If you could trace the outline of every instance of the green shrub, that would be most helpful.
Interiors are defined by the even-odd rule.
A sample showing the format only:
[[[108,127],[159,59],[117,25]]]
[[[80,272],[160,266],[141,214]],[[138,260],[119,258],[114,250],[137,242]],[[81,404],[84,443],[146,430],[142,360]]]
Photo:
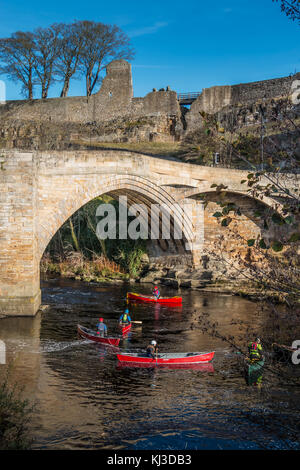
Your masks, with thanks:
[[[22,450],[29,449],[32,442],[28,435],[28,425],[33,408],[29,403],[29,401],[21,398],[22,390],[18,389],[16,385],[9,386],[8,381],[8,374],[0,385],[0,450]]]

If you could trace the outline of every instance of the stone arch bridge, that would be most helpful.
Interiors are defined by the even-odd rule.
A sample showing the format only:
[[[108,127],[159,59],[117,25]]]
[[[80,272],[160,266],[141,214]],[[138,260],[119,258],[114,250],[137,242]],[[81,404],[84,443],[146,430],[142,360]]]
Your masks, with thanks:
[[[153,157],[127,151],[100,150],[102,151],[40,151],[36,152],[2,151],[0,156],[0,313],[15,315],[34,315],[40,306],[40,260],[47,245],[58,229],[74,212],[97,196],[108,193],[113,197],[126,196],[128,204],[138,203],[150,208],[151,204],[159,204],[171,213],[171,224],[173,228],[181,228],[182,235],[181,239],[171,234],[170,239],[163,239],[161,232],[153,243],[152,256],[154,260],[189,263],[195,267],[201,267],[203,253],[208,252],[218,238],[221,229],[212,213],[216,210],[215,205],[216,190],[211,187],[213,183],[226,185],[232,197],[244,204],[247,217],[247,224],[241,225],[241,229],[256,234],[261,228],[252,219],[248,209],[254,209],[259,202],[252,200],[247,194],[247,187],[240,182],[248,176],[244,171],[185,164],[171,159]],[[205,207],[199,196],[203,192],[211,195],[211,203]],[[270,198],[263,201],[266,205],[275,206],[279,202]],[[144,214],[144,221],[150,226],[150,218]]]

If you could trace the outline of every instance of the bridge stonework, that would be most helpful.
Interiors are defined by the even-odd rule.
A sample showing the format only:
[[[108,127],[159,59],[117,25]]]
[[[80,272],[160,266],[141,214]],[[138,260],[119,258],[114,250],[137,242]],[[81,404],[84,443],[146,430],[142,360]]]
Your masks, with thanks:
[[[0,313],[15,315],[34,315],[38,309],[41,301],[40,286],[40,260],[49,242],[59,228],[74,212],[97,196],[108,193],[113,197],[126,196],[129,204],[142,203],[149,207],[152,203],[165,205],[171,213],[174,226],[182,224],[182,215],[185,214],[184,206],[188,204],[190,209],[185,219],[182,241],[174,240],[179,260],[185,254],[189,256],[194,267],[201,266],[203,254],[215,249],[215,243],[227,228],[221,228],[213,214],[216,209],[216,191],[210,186],[214,183],[226,185],[232,194],[245,208],[245,217],[241,219],[239,230],[249,237],[257,235],[261,229],[257,223],[253,222],[247,211],[255,209],[257,202],[247,195],[245,186],[240,182],[247,177],[245,171],[189,165],[161,158],[156,158],[135,153],[110,151],[29,152],[11,151],[5,150],[0,154]],[[204,193],[210,195],[209,202],[205,207],[199,196]],[[263,202],[272,206],[272,199]],[[229,246],[228,253],[233,249]]]

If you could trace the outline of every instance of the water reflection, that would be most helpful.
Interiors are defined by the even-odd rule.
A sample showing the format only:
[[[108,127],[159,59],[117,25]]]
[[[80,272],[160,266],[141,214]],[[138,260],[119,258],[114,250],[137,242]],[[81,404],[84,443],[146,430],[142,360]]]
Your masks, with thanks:
[[[190,370],[196,370],[204,372],[214,373],[214,369],[213,364],[177,364],[163,364],[165,365],[159,364],[157,365],[148,363],[144,364],[134,363],[136,364],[122,363],[118,363],[117,368],[119,370],[125,368],[139,368],[158,369],[162,368],[163,369],[168,369],[185,370],[189,369]]]

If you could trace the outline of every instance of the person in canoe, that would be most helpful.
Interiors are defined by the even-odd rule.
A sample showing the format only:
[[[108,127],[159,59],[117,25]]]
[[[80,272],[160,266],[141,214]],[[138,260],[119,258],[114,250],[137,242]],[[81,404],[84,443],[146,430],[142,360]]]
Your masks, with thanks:
[[[99,322],[97,324],[97,335],[101,336],[102,337],[107,336],[107,327],[104,323],[103,318],[99,318]]]
[[[131,318],[129,314],[129,310],[126,308],[124,312],[120,317],[119,319],[119,323],[121,326],[125,326],[130,324],[131,322]]]
[[[160,292],[157,286],[155,286],[152,293],[156,300],[158,300],[160,296]]]
[[[157,342],[154,340],[153,339],[147,347],[146,350],[147,357],[152,357],[154,359],[156,358],[158,353],[158,349]]]

